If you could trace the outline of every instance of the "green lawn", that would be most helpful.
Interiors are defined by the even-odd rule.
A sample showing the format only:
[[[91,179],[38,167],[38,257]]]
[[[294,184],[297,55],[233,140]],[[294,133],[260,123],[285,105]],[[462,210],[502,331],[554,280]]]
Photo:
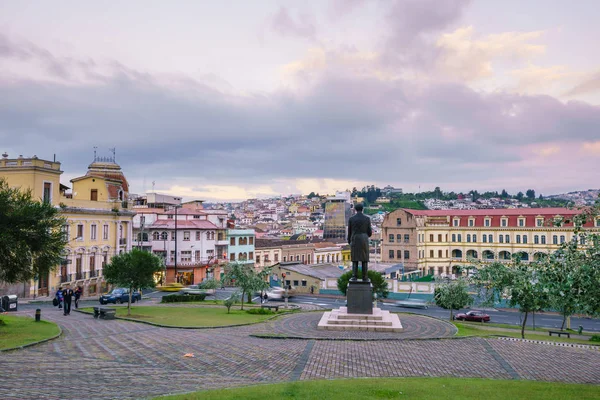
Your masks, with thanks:
[[[228,315],[226,307],[211,307],[185,306],[186,303],[181,303],[182,307],[172,306],[135,306],[131,307],[131,316],[127,316],[127,307],[123,306],[119,307],[113,307],[117,310],[116,315],[121,317],[150,322],[162,325],[177,327],[208,327],[225,326],[246,324],[260,322],[272,317],[273,314],[262,315],[254,314],[249,314],[239,309],[239,305],[231,308],[231,312]],[[84,308],[83,311],[93,312],[93,308]],[[250,308],[245,305],[245,309]]]
[[[487,336],[498,335],[517,338],[521,338],[521,333],[520,328],[508,325],[511,328],[499,328],[486,324],[482,326],[478,323],[452,322],[458,329],[457,336]],[[595,345],[598,343],[587,340],[571,339],[564,336],[560,337],[560,338],[555,335],[549,336],[546,331],[542,331],[538,334],[529,334],[526,330],[525,339],[547,341],[584,344],[591,345]]]
[[[275,399],[292,399],[339,400],[358,399],[364,400],[373,399],[425,399],[459,399],[464,400],[475,399],[498,400],[513,399],[541,400],[552,399],[598,399],[599,386],[555,383],[534,381],[514,381],[458,378],[370,378],[364,379],[322,381],[308,381],[255,386],[240,388],[203,391],[190,394],[161,397],[159,399],[172,399],[185,400],[198,399],[209,400],[232,399],[256,400]]]
[[[52,322],[46,321],[35,322],[34,318],[8,315],[2,315],[0,318],[0,349],[5,349],[17,347],[53,337],[59,334],[60,330],[58,326]]]

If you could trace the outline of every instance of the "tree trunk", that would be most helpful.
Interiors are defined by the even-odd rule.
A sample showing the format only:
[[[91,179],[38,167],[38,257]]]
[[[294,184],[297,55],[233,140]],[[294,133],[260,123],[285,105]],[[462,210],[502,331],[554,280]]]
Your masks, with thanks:
[[[561,330],[564,330],[565,322],[566,324],[567,315],[565,312],[563,315],[563,319],[561,327]]]
[[[527,310],[525,313],[525,314],[522,327],[521,332],[522,339],[525,339],[524,334],[524,332],[527,320],[528,314]]]
[[[454,309],[450,308],[450,321],[453,321],[454,320],[453,315],[453,310]]]
[[[127,315],[130,316],[131,312],[131,308],[132,296],[133,288],[130,288],[129,295],[128,307],[128,311]]]
[[[241,301],[241,310],[245,309],[244,308],[244,300],[246,292],[244,291],[242,292]]]

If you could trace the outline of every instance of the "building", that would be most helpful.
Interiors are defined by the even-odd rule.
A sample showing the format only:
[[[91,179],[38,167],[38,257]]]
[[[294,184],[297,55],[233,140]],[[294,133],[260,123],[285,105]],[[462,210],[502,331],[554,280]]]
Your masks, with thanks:
[[[331,242],[322,242],[314,244],[314,259],[317,264],[332,264],[339,265],[343,263],[342,248]]]
[[[330,239],[345,239],[347,234],[347,227],[351,212],[351,208],[352,204],[348,197],[337,196],[328,198],[328,199],[325,205],[325,214],[323,228],[323,237],[325,240]]]
[[[261,271],[265,268],[270,267],[280,262],[282,258],[282,247],[279,241],[263,239],[257,239],[255,242],[255,268]]]
[[[228,252],[230,262],[236,262],[254,265],[255,259],[254,260],[255,252],[255,231],[252,229],[228,229],[227,236],[229,241]]]
[[[580,211],[564,208],[539,208],[535,209],[484,209],[462,210],[421,210],[399,209],[394,211],[386,216],[382,225],[382,261],[392,263],[403,263],[406,272],[417,269],[423,274],[438,275],[458,274],[460,267],[476,262],[509,261],[517,254],[524,261],[536,260],[550,252],[556,251],[563,242],[573,240],[573,217]],[[586,223],[584,228],[591,229],[600,227],[600,219]]]
[[[283,262],[273,266],[273,272],[271,276],[271,286],[282,286],[281,283],[288,287],[290,286],[298,293],[309,293],[318,294],[321,289],[337,289],[337,279],[342,275],[343,271],[334,265],[328,264],[319,264],[309,266],[301,263],[291,262]]]
[[[44,160],[35,157],[10,159],[6,153],[0,161],[0,177],[5,178],[9,186],[31,190],[34,197],[59,207],[63,216],[68,220],[62,229],[68,240],[64,253],[63,263],[47,276],[43,276],[23,291],[25,296],[46,295],[55,292],[60,285],[83,286],[84,295],[96,294],[107,286],[102,277],[102,270],[114,255],[129,251],[132,246],[132,221],[134,214],[128,203],[129,185],[114,157],[94,157],[93,163],[89,165],[85,175],[71,180],[72,189],[60,183],[60,177],[62,173],[60,162]]]

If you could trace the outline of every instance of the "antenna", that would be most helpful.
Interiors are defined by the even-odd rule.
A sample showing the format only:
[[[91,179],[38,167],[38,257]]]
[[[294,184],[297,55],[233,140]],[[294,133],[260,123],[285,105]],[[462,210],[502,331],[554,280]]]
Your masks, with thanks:
[[[97,159],[97,146],[92,147],[94,148],[94,163]]]
[[[113,154],[113,158],[112,162],[116,162],[116,147],[112,147],[114,148],[109,148],[109,152],[110,150]]]
[[[155,193],[155,181],[152,181],[152,193]]]

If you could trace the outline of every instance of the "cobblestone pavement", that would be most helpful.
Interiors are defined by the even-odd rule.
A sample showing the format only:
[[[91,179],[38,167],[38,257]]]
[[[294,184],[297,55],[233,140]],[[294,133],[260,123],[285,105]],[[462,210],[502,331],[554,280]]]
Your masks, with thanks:
[[[78,313],[63,317],[56,309],[44,313],[43,317],[58,322],[65,332],[61,338],[22,350],[0,353],[0,399],[136,399],[169,393],[296,380],[391,376],[444,376],[530,379],[600,384],[600,351],[530,343],[477,338],[429,340],[390,340],[370,341],[273,339],[255,338],[251,334],[298,329],[303,336],[312,330],[311,322],[318,313],[296,314],[278,319],[267,325],[261,324],[240,327],[198,330],[162,328],[120,320],[95,320],[89,315]],[[194,358],[184,358],[184,353],[194,353]],[[32,315],[31,311],[18,313]]]

